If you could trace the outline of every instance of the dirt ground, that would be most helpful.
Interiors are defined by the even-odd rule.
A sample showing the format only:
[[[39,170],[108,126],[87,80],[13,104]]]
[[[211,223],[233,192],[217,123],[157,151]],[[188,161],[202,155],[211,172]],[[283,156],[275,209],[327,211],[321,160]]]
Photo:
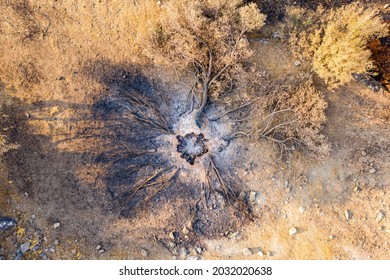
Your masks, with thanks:
[[[141,68],[137,59],[125,48],[131,44],[126,36],[126,3],[119,1],[92,1],[82,5],[77,1],[36,1],[32,4],[24,1],[0,1],[0,51],[1,103],[0,128],[19,147],[4,154],[0,162],[0,217],[12,217],[18,222],[17,226],[0,232],[0,258],[5,259],[345,259],[389,259],[390,216],[390,93],[385,90],[374,91],[363,82],[356,81],[333,92],[327,91],[321,81],[315,81],[316,86],[325,92],[328,104],[326,125],[324,132],[332,147],[331,155],[322,161],[298,149],[287,158],[280,158],[279,152],[273,143],[240,138],[228,145],[222,138],[232,132],[233,126],[230,122],[208,122],[202,130],[196,127],[192,119],[181,114],[190,82],[178,79],[176,73],[165,69]],[[266,73],[271,80],[278,81],[289,75],[293,77],[305,71],[305,65],[294,66],[295,60],[277,37],[251,41],[256,66]],[[191,165],[176,152],[177,136],[192,132],[204,134],[208,151]],[[211,158],[221,174],[239,194],[242,204],[224,200],[218,193],[210,195],[205,188],[210,168]],[[128,120],[135,98],[149,100],[155,107],[143,109],[147,119],[160,126],[139,126]],[[132,186],[148,179],[156,175],[158,192],[131,193]],[[217,115],[224,111],[217,106],[205,113]],[[152,112],[157,108],[170,126]],[[134,155],[134,150],[147,152]],[[211,180],[219,181],[215,173]]]

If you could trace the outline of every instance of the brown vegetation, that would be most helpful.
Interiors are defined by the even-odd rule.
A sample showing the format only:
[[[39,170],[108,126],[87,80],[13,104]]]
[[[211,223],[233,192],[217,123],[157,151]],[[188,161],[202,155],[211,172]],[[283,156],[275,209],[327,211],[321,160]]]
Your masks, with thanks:
[[[382,20],[377,9],[369,9],[358,3],[352,3],[352,4],[328,11],[321,7],[314,11],[292,7],[288,9],[287,16],[287,30],[291,33],[289,41],[294,48],[296,53],[303,59],[311,61],[314,70],[325,82],[331,89],[349,82],[353,79],[352,74],[363,74],[367,73],[375,67],[371,59],[371,52],[367,47],[367,43],[375,38],[384,37],[387,33],[387,27]]]

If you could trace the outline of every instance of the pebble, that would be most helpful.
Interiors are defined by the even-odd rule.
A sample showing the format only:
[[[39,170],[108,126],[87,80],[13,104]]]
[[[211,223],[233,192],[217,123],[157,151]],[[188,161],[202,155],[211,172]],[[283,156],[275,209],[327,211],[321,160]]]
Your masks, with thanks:
[[[168,241],[168,246],[172,248],[176,246],[176,244],[175,243],[170,241],[169,243]]]
[[[76,255],[77,251],[76,249],[72,249],[71,252],[73,255]]]
[[[362,156],[366,156],[368,154],[364,151],[362,151],[361,154]]]
[[[352,217],[352,212],[349,210],[345,210],[344,214],[347,221],[351,219]]]
[[[381,211],[379,211],[377,216],[376,219],[377,224],[378,223],[382,221],[382,220],[385,216],[383,212]]]
[[[170,238],[174,240],[176,239],[176,235],[178,235],[174,232],[170,232],[169,235]]]
[[[61,224],[58,222],[54,224],[53,227],[55,229],[59,227],[60,227]]]
[[[386,4],[386,6],[385,4],[383,8],[386,9],[390,8],[390,4]]]
[[[252,251],[248,248],[244,248],[246,249],[243,249],[243,255],[246,256],[252,255]]]
[[[329,237],[329,239],[334,239],[336,237],[332,235],[331,235],[327,237]]]
[[[55,240],[54,243],[54,245],[58,245],[59,244],[59,240]]]
[[[289,229],[289,235],[292,236],[296,234],[297,234],[298,231],[297,230],[295,227],[293,227]]]
[[[202,254],[202,248],[200,247],[195,247],[195,249],[198,254]]]
[[[188,254],[188,252],[186,248],[185,247],[181,247],[179,251],[179,256],[182,258],[186,257]]]
[[[104,249],[100,249],[98,252],[100,253],[104,253],[106,251]]]
[[[32,219],[36,219],[36,215],[34,213],[31,217]]]
[[[149,254],[149,252],[147,250],[143,249],[141,249],[141,254],[143,257],[147,257]]]
[[[97,245],[96,248],[97,252],[98,251],[103,247],[101,245]]]
[[[299,207],[299,211],[300,213],[304,213],[305,209],[305,207],[301,207],[303,206]]]
[[[250,191],[249,196],[249,200],[250,202],[254,202],[256,197],[256,192],[252,191]]]
[[[22,244],[20,247],[21,252],[24,253],[28,251],[30,247],[31,243],[29,242]]]
[[[197,256],[189,256],[185,259],[190,260],[198,260],[201,259]]]
[[[189,230],[187,226],[184,226],[182,231],[184,235],[185,233],[185,235],[189,234],[190,231]]]
[[[301,62],[299,61],[295,61],[294,64],[295,67],[297,67],[301,65]]]
[[[264,252],[263,254],[262,250],[259,250],[257,254],[262,257],[263,255],[264,257]]]
[[[371,168],[369,171],[370,174],[372,174],[376,173],[376,169],[375,168]]]

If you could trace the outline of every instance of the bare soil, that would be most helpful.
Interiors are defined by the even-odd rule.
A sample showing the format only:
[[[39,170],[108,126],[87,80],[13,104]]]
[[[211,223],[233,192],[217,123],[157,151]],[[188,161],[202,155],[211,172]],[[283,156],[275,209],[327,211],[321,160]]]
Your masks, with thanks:
[[[70,4],[53,2],[48,5],[25,5],[23,1],[12,4],[5,0],[1,16],[7,15],[9,19],[1,21],[0,34],[2,57],[1,66],[0,128],[18,148],[5,153],[0,162],[0,217],[11,217],[17,220],[17,226],[0,232],[0,256],[5,259],[325,259],[389,259],[390,199],[388,192],[390,181],[390,94],[384,90],[375,93],[363,83],[357,81],[334,92],[328,92],[320,80],[315,85],[326,93],[328,105],[325,134],[332,146],[331,156],[321,161],[306,152],[298,149],[287,158],[282,158],[275,144],[265,140],[257,141],[242,138],[226,141],[236,127],[231,121],[210,121],[227,110],[218,104],[208,106],[202,121],[205,125],[199,130],[194,121],[194,114],[184,114],[190,81],[178,79],[176,73],[167,70],[141,67],[125,50],[129,42],[125,35],[126,4],[114,2],[109,10],[104,3],[79,4],[76,0]],[[275,84],[287,77],[305,72],[305,65],[294,66],[295,59],[276,38],[251,42],[258,68]],[[193,166],[177,152],[178,135],[184,136],[189,133],[203,134],[208,152],[196,158]],[[18,248],[29,241],[29,251],[21,255]],[[295,235],[288,234],[291,228],[297,229]],[[235,106],[243,96],[238,95]],[[122,32],[114,32],[119,25]]]

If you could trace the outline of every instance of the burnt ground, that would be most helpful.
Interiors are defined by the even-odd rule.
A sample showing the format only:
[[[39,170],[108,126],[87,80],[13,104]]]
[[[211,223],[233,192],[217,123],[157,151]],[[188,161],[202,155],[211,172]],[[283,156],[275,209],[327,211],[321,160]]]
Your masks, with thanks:
[[[248,101],[240,93],[228,108],[216,102],[208,106],[202,120],[202,130],[195,125],[193,115],[185,113],[189,81],[180,79],[165,69],[146,69],[134,63],[126,47],[127,36],[109,33],[101,19],[122,19],[120,15],[92,4],[81,7],[56,2],[55,7],[35,7],[36,21],[46,27],[46,14],[51,20],[47,35],[28,29],[30,37],[22,38],[10,27],[23,28],[16,20],[12,25],[2,22],[2,49],[7,55],[4,60],[10,72],[0,72],[6,81],[1,90],[1,130],[19,147],[5,153],[0,162],[0,217],[13,217],[19,225],[0,232],[0,257],[6,259],[325,259],[388,259],[390,197],[388,193],[390,168],[389,93],[385,91],[372,91],[364,82],[355,82],[334,92],[328,92],[319,80],[315,86],[324,91],[328,103],[327,122],[324,133],[332,145],[331,155],[322,161],[301,150],[297,150],[288,158],[280,158],[278,149],[273,143],[242,138],[225,141],[237,128],[228,116],[217,123],[209,120]],[[267,72],[267,77],[275,87],[287,76],[299,75],[305,68],[294,66],[294,59],[283,44],[276,40],[269,39],[251,43],[259,70]],[[190,133],[203,134],[208,152],[196,158],[192,166],[177,150],[179,135],[184,136]],[[296,228],[296,235],[288,234],[291,228]],[[245,118],[245,111],[233,116]],[[111,24],[125,25],[114,20]],[[35,26],[32,20],[27,27]]]

